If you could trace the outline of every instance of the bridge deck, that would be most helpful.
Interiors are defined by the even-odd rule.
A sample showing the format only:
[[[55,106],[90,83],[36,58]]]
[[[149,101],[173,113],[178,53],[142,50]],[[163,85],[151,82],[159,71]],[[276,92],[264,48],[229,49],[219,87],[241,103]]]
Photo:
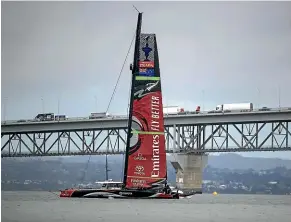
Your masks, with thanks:
[[[83,119],[60,121],[34,122],[25,122],[7,123],[1,125],[1,135],[7,135],[13,133],[23,133],[46,132],[78,131],[79,130],[93,130],[116,129],[126,129],[128,119],[123,117],[123,118],[90,119]],[[232,113],[214,114],[216,113],[209,114],[181,115],[171,116],[165,117],[165,126],[184,125],[206,125],[240,123],[264,123],[282,121],[291,121],[291,110],[282,110],[280,111],[272,111],[250,112]]]

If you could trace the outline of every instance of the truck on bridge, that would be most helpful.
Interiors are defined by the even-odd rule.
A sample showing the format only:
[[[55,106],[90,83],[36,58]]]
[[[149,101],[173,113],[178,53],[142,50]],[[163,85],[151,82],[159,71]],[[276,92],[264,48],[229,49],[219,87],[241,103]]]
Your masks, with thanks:
[[[55,117],[54,113],[40,113],[42,114],[38,114],[35,118],[36,121],[52,121],[56,118]]]
[[[170,115],[181,115],[192,114],[196,114],[200,113],[200,106],[197,106],[195,111],[185,111],[184,108],[183,108],[179,106],[165,106],[167,107],[163,107],[163,112],[165,116]]]
[[[215,110],[209,112],[209,113],[220,112],[246,112],[253,111],[253,103],[233,103],[229,104],[221,104],[216,106]]]
[[[66,120],[69,118],[66,115],[62,114],[46,113],[40,113],[42,114],[38,114],[34,119],[36,121],[55,121]]]
[[[164,115],[177,115],[185,112],[183,107],[182,109],[180,106],[165,106],[167,107],[163,107],[163,111]]]
[[[96,112],[92,113],[91,113],[89,117],[89,119],[93,119],[106,118],[110,116],[111,115],[107,112],[94,113]]]
[[[66,115],[62,114],[58,114],[56,115],[55,116],[55,120],[58,121],[63,120],[67,120],[68,118]]]

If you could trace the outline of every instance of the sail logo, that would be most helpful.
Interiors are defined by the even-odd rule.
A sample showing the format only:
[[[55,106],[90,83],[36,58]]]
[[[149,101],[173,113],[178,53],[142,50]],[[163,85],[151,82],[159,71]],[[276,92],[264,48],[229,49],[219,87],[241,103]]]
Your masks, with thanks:
[[[149,58],[150,53],[152,50],[153,49],[149,47],[149,40],[150,36],[147,36],[144,38],[146,42],[145,45],[146,46],[142,48],[142,51],[144,52],[146,59],[145,57],[145,61],[149,61],[148,56]]]
[[[141,89],[135,92],[134,95],[135,97],[136,95],[139,99],[151,93],[151,90],[158,85],[159,81],[158,81],[154,83],[149,83],[147,84],[145,89]]]
[[[140,68],[139,70],[139,74],[142,76],[155,76],[155,73],[153,68]]]
[[[142,68],[154,68],[154,62],[152,61],[140,61],[139,63],[139,67]]]
[[[134,93],[134,96],[137,96],[139,99],[151,93],[152,92],[145,93],[145,90],[143,89],[140,90]]]
[[[159,81],[158,81],[154,83],[150,83],[146,85],[147,88],[146,89],[147,91],[151,91],[154,87],[158,85]]]
[[[156,178],[159,177],[160,171],[160,152],[159,148],[160,144],[160,138],[158,134],[157,135],[153,135],[153,143],[152,147],[153,149],[152,155],[153,153],[152,162],[152,171],[151,176],[152,178]]]
[[[140,38],[139,53],[139,57],[141,61],[154,61],[155,57],[156,46],[155,45],[155,35],[153,34],[149,34],[141,33]]]
[[[144,171],[144,167],[142,166],[136,166],[135,169],[137,172],[141,172]]]
[[[145,180],[135,179],[131,179],[131,184],[132,182],[133,186],[138,187],[144,187],[146,185],[146,181]]]
[[[144,171],[144,167],[139,165],[135,167],[135,171],[134,174],[139,175],[145,175]]]
[[[143,154],[139,153],[138,154],[138,155],[134,157],[134,160],[146,160],[146,158],[141,155]]]

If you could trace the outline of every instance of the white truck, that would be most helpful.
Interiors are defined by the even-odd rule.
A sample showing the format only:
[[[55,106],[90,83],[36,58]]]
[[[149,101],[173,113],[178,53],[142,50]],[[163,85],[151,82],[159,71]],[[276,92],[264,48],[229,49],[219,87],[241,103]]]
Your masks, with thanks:
[[[182,114],[186,111],[183,110],[185,109],[178,106],[165,106],[167,107],[163,107],[163,111],[164,115],[175,115]]]
[[[91,113],[89,117],[89,119],[93,119],[106,118],[110,116],[111,115],[107,112],[101,112],[99,113]]]
[[[54,115],[55,117],[54,113],[40,113],[42,114],[38,114],[34,119],[36,121],[53,121],[54,119]]]
[[[225,104],[217,105],[214,111],[211,112],[248,112],[253,110],[253,103],[232,103],[230,104]]]
[[[57,114],[56,113],[55,118],[56,121],[67,120],[68,118],[66,115],[62,114]]]

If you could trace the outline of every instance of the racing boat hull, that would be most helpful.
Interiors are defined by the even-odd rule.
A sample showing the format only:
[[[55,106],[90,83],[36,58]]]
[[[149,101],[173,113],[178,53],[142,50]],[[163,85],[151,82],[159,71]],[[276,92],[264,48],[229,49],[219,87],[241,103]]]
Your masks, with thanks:
[[[162,192],[159,192],[147,190],[114,190],[92,189],[67,189],[61,191],[60,197],[67,197],[92,198],[114,198],[135,199],[179,199],[180,195],[176,193],[166,194]]]

